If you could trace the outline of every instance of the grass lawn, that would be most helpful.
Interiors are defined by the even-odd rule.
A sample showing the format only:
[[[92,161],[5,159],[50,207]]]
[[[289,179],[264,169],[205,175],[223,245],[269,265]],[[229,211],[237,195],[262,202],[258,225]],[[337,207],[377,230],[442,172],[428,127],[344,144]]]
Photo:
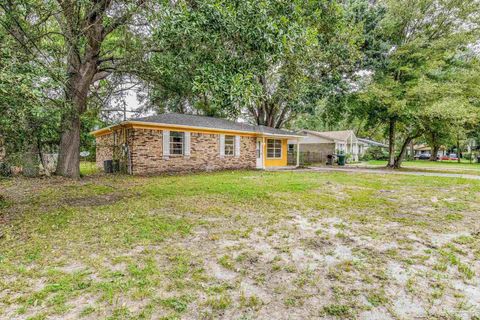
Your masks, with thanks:
[[[0,318],[5,319],[297,319],[337,318],[380,319],[412,319],[417,317],[435,319],[480,319],[480,181],[446,178],[352,173],[275,172],[238,171],[173,176],[143,177],[90,175],[79,181],[70,181],[57,177],[29,180],[21,177],[0,181]]]
[[[80,161],[80,172],[82,176],[87,176],[95,174],[100,172],[101,170],[97,167],[95,162]]]
[[[480,174],[480,164],[476,163],[477,162],[472,163],[462,160],[461,164],[456,161],[436,161],[436,162],[425,160],[418,160],[414,161],[404,161],[401,166],[407,169],[416,169],[428,171],[443,172],[451,172],[471,174]],[[368,166],[383,167],[387,165],[387,161],[375,160],[370,161],[362,162],[362,165]]]

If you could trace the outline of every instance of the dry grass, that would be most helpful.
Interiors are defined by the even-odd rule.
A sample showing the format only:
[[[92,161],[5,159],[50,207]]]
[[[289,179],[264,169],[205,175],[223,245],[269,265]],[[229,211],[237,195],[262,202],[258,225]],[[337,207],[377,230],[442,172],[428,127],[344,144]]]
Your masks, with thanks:
[[[306,319],[310,318],[411,319],[416,317],[450,319],[470,319],[480,316],[480,181],[428,177],[371,175],[354,173],[268,172],[241,171],[164,177],[91,176],[77,182],[56,178],[29,180],[22,178],[0,181],[0,226],[3,236],[0,240],[0,318],[17,319],[100,319]]]

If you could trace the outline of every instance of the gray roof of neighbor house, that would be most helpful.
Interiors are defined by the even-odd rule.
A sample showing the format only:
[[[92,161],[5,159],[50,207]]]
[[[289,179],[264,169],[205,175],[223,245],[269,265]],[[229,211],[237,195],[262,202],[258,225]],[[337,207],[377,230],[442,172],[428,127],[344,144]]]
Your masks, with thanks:
[[[304,132],[319,136],[325,138],[337,141],[346,141],[353,134],[354,138],[355,136],[353,130],[330,131],[319,132],[319,131],[304,130],[301,132]]]
[[[188,126],[202,128],[210,128],[214,129],[238,131],[249,132],[268,135],[297,136],[303,136],[303,134],[281,129],[278,129],[260,125],[251,125],[246,123],[242,123],[219,118],[196,115],[173,113],[166,113],[168,114],[163,114],[144,117],[131,119],[126,122],[131,121],[175,125]]]
[[[363,138],[358,138],[358,141],[363,143],[366,144],[374,146],[378,146],[384,148],[388,148],[388,145],[372,140],[367,139]]]

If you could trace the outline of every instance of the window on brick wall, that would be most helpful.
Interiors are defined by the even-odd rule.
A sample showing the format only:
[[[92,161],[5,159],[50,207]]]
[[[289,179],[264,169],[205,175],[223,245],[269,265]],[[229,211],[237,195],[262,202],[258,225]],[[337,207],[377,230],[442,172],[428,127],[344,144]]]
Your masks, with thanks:
[[[235,136],[230,135],[226,135],[225,138],[225,143],[224,147],[225,153],[224,151],[225,156],[232,156],[234,155],[235,145]]]
[[[172,131],[171,133],[170,131],[170,154],[175,155],[183,155],[184,153],[184,134],[185,133],[181,132]]]

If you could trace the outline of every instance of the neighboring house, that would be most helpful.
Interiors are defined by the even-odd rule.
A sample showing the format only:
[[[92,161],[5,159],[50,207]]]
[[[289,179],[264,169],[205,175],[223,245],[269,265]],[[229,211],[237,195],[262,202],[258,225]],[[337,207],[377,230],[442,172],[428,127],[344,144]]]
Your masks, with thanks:
[[[368,149],[368,148],[373,147],[388,148],[388,145],[372,140],[367,139],[363,138],[358,138],[358,153],[360,157],[363,156]]]
[[[300,139],[300,153],[313,153],[319,155],[320,162],[325,162],[328,155],[333,155],[342,153],[344,154],[351,155],[353,161],[358,161],[359,157],[358,140],[355,134],[352,130],[336,131],[330,131],[320,132],[308,130],[304,130],[300,131],[307,136]],[[289,149],[293,151],[298,140],[289,140]]]
[[[431,154],[432,150],[432,148],[426,144],[420,144],[418,145],[414,145],[414,156],[417,157],[423,154]],[[441,146],[439,150],[438,151],[437,156],[439,157],[443,156],[447,154],[447,149],[445,146]]]
[[[92,132],[96,139],[96,165],[102,168],[105,160],[118,160],[121,170],[133,174],[145,174],[176,171],[194,171],[227,169],[280,167],[287,165],[287,139],[300,139],[302,135],[284,130],[261,126],[257,126],[211,117],[171,113],[134,119]]]

